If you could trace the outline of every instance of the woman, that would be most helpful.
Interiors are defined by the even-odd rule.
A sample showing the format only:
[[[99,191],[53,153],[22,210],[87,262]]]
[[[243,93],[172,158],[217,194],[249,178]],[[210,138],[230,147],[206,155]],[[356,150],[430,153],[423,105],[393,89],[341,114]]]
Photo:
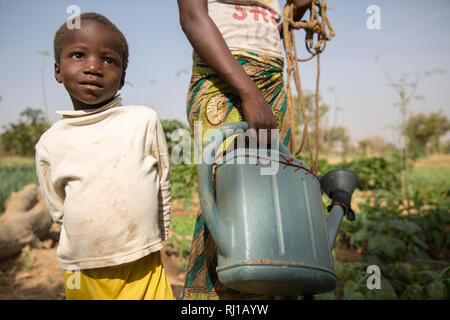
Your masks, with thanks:
[[[191,129],[195,128],[194,123],[199,121],[202,127],[202,148],[208,137],[208,132],[230,122],[246,121],[249,127],[258,131],[262,129],[278,129],[280,141],[287,145],[291,135],[286,115],[286,104],[283,75],[283,61],[280,32],[281,10],[278,0],[178,0],[181,26],[194,49],[194,59],[192,75],[187,102],[187,113]],[[205,224],[202,212],[197,218],[183,295],[183,299],[262,299],[264,296],[240,292],[226,287],[218,280],[216,271],[217,261],[217,248]],[[295,9],[294,20],[300,20],[313,0],[292,0]]]

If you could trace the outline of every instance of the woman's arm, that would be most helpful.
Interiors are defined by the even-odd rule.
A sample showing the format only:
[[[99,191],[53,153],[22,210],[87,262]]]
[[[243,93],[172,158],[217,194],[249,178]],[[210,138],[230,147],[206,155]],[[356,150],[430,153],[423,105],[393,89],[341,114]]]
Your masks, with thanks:
[[[257,129],[277,129],[277,124],[270,107],[260,91],[236,59],[232,56],[227,45],[220,32],[213,21],[209,16],[207,10],[207,0],[178,0],[179,11],[180,15],[180,23],[183,30],[195,51],[206,63],[209,67],[216,71],[221,78],[232,86],[237,92],[241,99],[242,106],[245,116],[250,128]]]

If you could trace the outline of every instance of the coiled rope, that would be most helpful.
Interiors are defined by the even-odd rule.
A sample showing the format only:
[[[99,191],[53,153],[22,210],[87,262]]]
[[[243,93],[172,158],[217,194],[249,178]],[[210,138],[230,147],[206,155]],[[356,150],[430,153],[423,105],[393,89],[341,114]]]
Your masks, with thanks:
[[[300,153],[306,143],[310,156],[312,169],[316,174],[318,171],[319,141],[319,92],[320,70],[320,54],[325,50],[327,42],[333,38],[335,34],[326,14],[327,6],[326,0],[313,0],[311,4],[310,13],[310,19],[307,21],[294,21],[294,6],[292,2],[288,0],[284,8],[283,29],[283,41],[286,54],[287,66],[287,105],[290,121],[290,125],[292,138],[290,144],[290,151],[296,155]],[[304,62],[312,60],[317,55],[317,72],[315,102],[315,153],[313,154],[308,128],[308,123],[306,115],[306,109],[303,96],[298,62]],[[296,89],[299,98],[301,111],[303,116],[303,132],[301,142],[297,151],[295,153],[295,125],[294,106],[291,85],[291,75],[293,75]],[[303,29],[306,31],[305,41],[306,49],[310,53],[310,57],[303,59],[298,58],[295,40],[294,30]],[[314,40],[314,35],[317,35],[316,40]]]

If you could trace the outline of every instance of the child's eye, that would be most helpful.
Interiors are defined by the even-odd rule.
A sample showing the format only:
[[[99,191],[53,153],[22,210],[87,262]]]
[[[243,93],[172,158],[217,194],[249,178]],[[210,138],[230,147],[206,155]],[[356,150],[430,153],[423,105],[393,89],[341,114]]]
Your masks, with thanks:
[[[115,63],[115,59],[106,57],[106,58],[103,59],[104,62],[108,64],[113,64]]]
[[[83,53],[81,52],[73,52],[71,55],[71,57],[76,57],[74,58],[81,59],[83,57]]]

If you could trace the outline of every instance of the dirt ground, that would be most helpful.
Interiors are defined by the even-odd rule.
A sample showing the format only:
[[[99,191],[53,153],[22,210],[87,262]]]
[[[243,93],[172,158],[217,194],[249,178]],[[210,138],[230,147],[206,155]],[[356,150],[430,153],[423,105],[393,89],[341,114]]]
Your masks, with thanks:
[[[0,266],[4,273],[1,277],[0,294],[0,300],[56,300],[65,299],[64,280],[63,272],[58,263],[56,257],[56,251],[57,245],[50,248],[24,248],[21,254],[7,261],[1,263]],[[185,276],[184,272],[179,272],[177,266],[177,258],[174,256],[168,256],[163,249],[162,254],[163,264],[176,298],[180,299],[184,282]]]
[[[423,166],[450,166],[450,154],[432,154],[428,156],[428,157],[420,159],[415,162],[414,166],[418,167]],[[325,156],[325,157],[330,164],[336,164],[342,162],[343,158],[339,155],[328,155],[330,156]],[[351,157],[347,157],[347,161],[351,161],[352,159]]]
[[[58,243],[59,228],[55,223],[50,230],[49,236],[41,242],[41,248],[31,248],[27,246],[22,249],[21,253],[7,260],[0,261],[0,300],[61,300],[65,299],[64,281],[64,276],[56,257],[56,251]],[[169,256],[166,251],[162,250],[162,258],[164,267],[176,298],[180,300],[185,278],[185,272],[181,272],[178,268],[178,258],[174,255]],[[188,209],[179,201],[173,200],[172,217],[181,215],[186,216],[195,216],[199,207],[198,200],[192,202]]]
[[[424,166],[450,166],[450,154],[433,154],[426,158],[417,160],[414,165],[417,167]]]

